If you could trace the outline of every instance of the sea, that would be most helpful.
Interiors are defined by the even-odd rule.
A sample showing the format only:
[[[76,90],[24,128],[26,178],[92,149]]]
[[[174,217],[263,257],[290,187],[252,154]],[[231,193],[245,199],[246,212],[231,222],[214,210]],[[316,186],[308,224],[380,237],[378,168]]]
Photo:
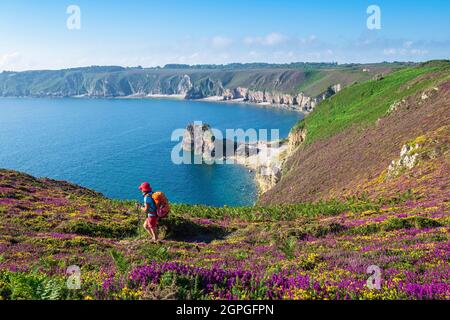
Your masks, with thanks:
[[[287,137],[292,126],[303,117],[302,113],[278,108],[240,103],[219,103],[198,101],[159,99],[98,99],[76,98],[0,98],[0,168],[17,170],[36,176],[69,181],[95,190],[115,199],[140,200],[141,196],[138,187],[141,182],[148,181],[155,190],[163,191],[173,203],[197,204],[215,206],[242,206],[255,204],[257,196],[253,173],[241,165],[219,164],[178,164],[173,161],[173,149],[180,145],[181,138],[175,134],[192,122],[206,123],[225,134],[227,130],[265,129],[269,131],[268,140],[272,129],[278,129],[280,139]]]

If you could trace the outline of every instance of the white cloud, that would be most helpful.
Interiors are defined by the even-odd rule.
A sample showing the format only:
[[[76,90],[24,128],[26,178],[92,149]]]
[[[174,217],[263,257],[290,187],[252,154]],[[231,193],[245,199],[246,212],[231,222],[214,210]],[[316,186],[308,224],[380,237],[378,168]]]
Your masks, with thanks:
[[[303,44],[309,44],[314,42],[318,39],[317,38],[315,35],[310,35],[310,36],[306,38],[300,39],[300,42]]]
[[[20,63],[22,59],[21,54],[17,52],[12,52],[14,53],[8,53],[1,55],[0,56],[0,71],[3,70],[14,70]]]
[[[383,54],[385,55],[394,56],[392,55],[405,56],[411,55],[416,56],[423,56],[428,54],[429,52],[428,50],[412,48],[412,43],[408,45],[406,44],[405,43],[403,48],[387,48],[383,50]]]
[[[288,40],[288,37],[282,34],[274,32],[272,32],[263,37],[248,37],[244,38],[244,43],[247,45],[255,45],[273,46],[278,45],[284,43]]]
[[[395,55],[397,52],[397,50],[393,48],[387,48],[383,50],[383,54],[386,55]]]
[[[211,39],[211,45],[215,48],[225,48],[230,46],[233,42],[233,40],[229,38],[221,36],[216,36]]]
[[[428,50],[412,49],[410,51],[411,54],[421,56],[426,55],[430,52]]]
[[[405,48],[411,48],[413,44],[413,41],[405,41],[403,45]]]
[[[271,46],[273,45],[277,45],[285,42],[286,40],[287,42],[287,37],[281,34],[277,33],[269,33],[265,38],[263,42],[263,44]]]

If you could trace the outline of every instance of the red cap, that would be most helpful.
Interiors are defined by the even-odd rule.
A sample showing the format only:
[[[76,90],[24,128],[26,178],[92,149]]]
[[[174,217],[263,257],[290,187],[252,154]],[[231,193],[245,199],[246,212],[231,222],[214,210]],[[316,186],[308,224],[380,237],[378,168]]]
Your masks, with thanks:
[[[144,192],[151,192],[152,190],[152,189],[149,183],[147,182],[143,182],[145,183],[142,183],[139,187],[140,190]]]

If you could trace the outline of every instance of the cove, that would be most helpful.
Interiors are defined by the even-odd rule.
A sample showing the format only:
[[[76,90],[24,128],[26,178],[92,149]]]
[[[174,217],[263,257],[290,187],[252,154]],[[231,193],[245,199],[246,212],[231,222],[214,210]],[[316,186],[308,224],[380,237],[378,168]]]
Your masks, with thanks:
[[[59,180],[66,180],[98,191],[109,197],[120,199],[140,199],[137,187],[142,181],[149,181],[155,189],[162,190],[167,194],[171,202],[220,206],[226,205],[235,206],[253,204],[257,196],[252,173],[245,168],[237,165],[175,165],[171,160],[171,150],[178,143],[170,140],[172,132],[194,121],[201,121],[221,130],[240,128],[245,129],[280,129],[280,138],[287,137],[291,127],[304,116],[300,113],[281,109],[243,104],[227,104],[181,100],[149,99],[93,99],[1,98],[0,103],[0,168],[22,171],[37,176],[43,176]]]

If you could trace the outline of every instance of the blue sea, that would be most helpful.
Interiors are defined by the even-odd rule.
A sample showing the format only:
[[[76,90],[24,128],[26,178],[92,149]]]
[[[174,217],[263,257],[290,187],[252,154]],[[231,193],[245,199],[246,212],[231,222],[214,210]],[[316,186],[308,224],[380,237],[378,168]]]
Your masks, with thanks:
[[[141,199],[137,187],[142,181],[149,181],[155,190],[164,190],[171,202],[220,206],[252,205],[258,196],[250,170],[237,165],[187,165],[175,165],[171,160],[171,151],[180,141],[171,141],[172,131],[184,128],[191,122],[202,121],[223,132],[227,129],[279,129],[281,138],[286,137],[291,127],[302,118],[302,114],[296,112],[243,104],[227,104],[181,100],[147,99],[68,99],[1,98],[0,103],[0,168],[18,170],[37,176],[69,181],[98,191],[109,197],[120,199]]]

